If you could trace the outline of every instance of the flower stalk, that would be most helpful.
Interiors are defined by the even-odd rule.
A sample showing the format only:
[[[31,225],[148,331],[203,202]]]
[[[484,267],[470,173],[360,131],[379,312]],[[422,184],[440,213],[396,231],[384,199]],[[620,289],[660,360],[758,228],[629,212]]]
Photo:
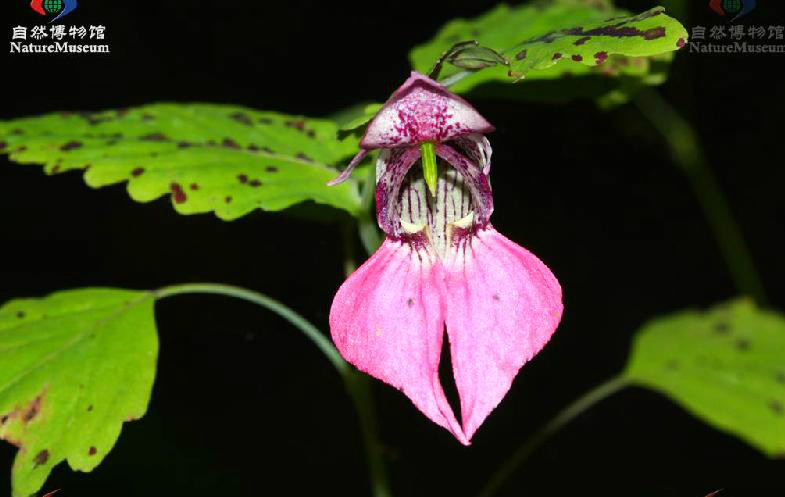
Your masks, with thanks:
[[[351,369],[328,339],[312,324],[298,313],[278,301],[258,292],[231,285],[210,283],[193,283],[167,286],[153,292],[156,301],[174,296],[190,294],[207,294],[222,295],[243,300],[258,305],[279,315],[302,332],[306,337],[310,339],[332,364],[343,379],[347,392],[352,400],[357,414],[361,432],[366,451],[374,497],[391,497],[392,494],[383,459],[376,421],[376,414],[371,394],[371,387],[367,380]]]

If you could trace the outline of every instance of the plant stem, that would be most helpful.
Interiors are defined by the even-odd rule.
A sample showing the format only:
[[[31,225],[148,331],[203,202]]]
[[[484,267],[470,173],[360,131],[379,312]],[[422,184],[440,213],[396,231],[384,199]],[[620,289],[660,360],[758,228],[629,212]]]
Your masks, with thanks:
[[[472,74],[472,72],[468,71],[461,71],[438,82],[447,88],[453,85]]]
[[[707,159],[694,129],[672,106],[655,91],[650,89],[644,89],[639,92],[634,101],[643,114],[663,136],[670,149],[674,162],[687,177],[713,233],[732,278],[739,291],[754,298],[759,304],[765,304],[766,298],[765,291],[749,248],[727,199]]]
[[[232,285],[205,283],[195,283],[167,286],[153,292],[157,300],[179,295],[192,294],[217,294],[236,298],[257,304],[281,316],[301,331],[317,345],[334,366],[343,379],[348,393],[354,403],[363,439],[368,455],[368,461],[374,497],[391,497],[391,493],[382,458],[382,447],[378,440],[374,409],[368,380],[350,368],[329,340],[313,325],[293,310],[281,303],[263,294]]]
[[[347,389],[354,403],[367,455],[367,461],[374,497],[391,497],[392,493],[384,459],[384,449],[378,434],[377,416],[372,394],[372,385],[367,376],[351,370],[344,378]]]
[[[354,222],[344,222],[341,227],[342,232],[341,232],[343,256],[343,270],[344,274],[347,278],[357,269],[357,265],[355,255],[355,250],[353,234],[354,230]]]
[[[498,491],[521,464],[548,438],[579,415],[600,401],[629,385],[629,380],[621,375],[608,380],[587,392],[561,411],[522,445],[498,468],[478,494],[478,497],[490,497]]]
[[[233,297],[259,305],[281,316],[305,334],[324,354],[342,376],[346,376],[351,370],[328,338],[303,317],[285,305],[263,294],[239,287],[230,285],[209,283],[193,283],[168,286],[154,291],[156,300],[178,295],[191,294],[216,294]]]

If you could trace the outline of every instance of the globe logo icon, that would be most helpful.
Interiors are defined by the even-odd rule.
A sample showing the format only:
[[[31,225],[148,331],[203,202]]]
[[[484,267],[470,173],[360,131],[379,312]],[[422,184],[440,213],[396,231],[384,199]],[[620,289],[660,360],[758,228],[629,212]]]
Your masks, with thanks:
[[[43,5],[44,9],[47,13],[54,14],[59,12],[64,8],[63,0],[44,0]]]
[[[725,11],[729,14],[736,14],[742,10],[742,4],[741,0],[723,0],[722,6]]]
[[[757,6],[757,0],[709,0],[709,8],[721,16],[729,15],[734,17],[730,21],[734,21],[739,18],[752,12]]]
[[[30,5],[33,11],[42,16],[50,16],[57,15],[51,20],[53,21],[57,20],[73,12],[77,7],[78,0],[31,0]]]

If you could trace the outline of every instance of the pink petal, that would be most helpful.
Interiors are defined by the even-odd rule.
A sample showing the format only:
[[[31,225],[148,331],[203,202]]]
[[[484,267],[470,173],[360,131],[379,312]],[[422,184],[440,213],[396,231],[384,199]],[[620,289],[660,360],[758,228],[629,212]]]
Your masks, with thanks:
[[[366,149],[385,148],[416,144],[426,141],[440,142],[464,135],[474,133],[484,134],[493,131],[493,126],[489,123],[467,102],[434,81],[419,73],[412,72],[410,77],[404,83],[390,98],[370,123],[359,146]]]
[[[444,265],[447,333],[449,337],[454,376],[460,397],[463,430],[468,440],[505,395],[520,368],[542,349],[556,329],[562,314],[561,287],[551,271],[531,253],[507,239],[489,225],[448,252]]]
[[[444,319],[440,289],[443,283],[440,265],[434,263],[434,255],[424,247],[418,251],[408,244],[388,239],[374,255],[344,282],[334,298],[330,314],[330,326],[333,339],[343,357],[361,370],[402,390],[429,419],[452,432],[463,444],[467,442],[445,396],[439,381],[438,369],[444,331]]]

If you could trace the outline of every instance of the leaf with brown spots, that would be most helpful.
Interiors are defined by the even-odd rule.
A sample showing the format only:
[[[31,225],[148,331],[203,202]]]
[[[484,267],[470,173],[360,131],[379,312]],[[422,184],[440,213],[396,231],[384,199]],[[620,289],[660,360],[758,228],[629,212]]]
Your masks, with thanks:
[[[155,373],[158,345],[153,313],[153,297],[152,293],[111,289],[83,289],[56,293],[41,299],[17,299],[0,306],[0,438],[19,446],[12,470],[12,492],[14,497],[28,497],[40,489],[54,466],[66,460],[74,470],[90,471],[98,465],[113,446],[125,421],[143,416],[149,401]]]
[[[126,181],[128,193],[135,201],[148,202],[168,195],[175,209],[183,215],[214,211],[222,220],[234,220],[257,209],[276,211],[307,201],[331,206],[356,215],[360,209],[358,182],[352,179],[336,187],[329,187],[325,184],[335,177],[356,151],[357,138],[337,138],[338,125],[332,121],[260,111],[235,106],[202,104],[155,104],[123,110],[92,113],[59,113],[0,122],[0,139],[5,145],[0,152],[9,154],[12,160],[24,164],[44,164],[44,170],[49,174],[83,169],[87,185],[96,188]],[[247,182],[237,182],[239,176],[247,177]],[[228,197],[234,199],[230,203],[223,200]]]
[[[686,43],[688,33],[678,21],[666,15],[662,6],[637,15],[599,3],[583,0],[553,0],[546,4],[500,5],[474,19],[456,19],[443,26],[433,39],[413,49],[409,55],[415,70],[425,71],[450,47],[466,40],[475,40],[502,53],[510,63],[510,67],[500,65],[472,72],[453,66],[445,66],[441,76],[447,81],[456,76],[464,76],[450,88],[459,93],[473,92],[484,97],[558,102],[585,97],[620,100],[622,96],[643,85],[659,84],[664,81],[672,54]],[[516,86],[502,84],[524,79],[524,83]]]
[[[625,374],[634,383],[663,393],[712,426],[740,437],[770,457],[781,457],[785,452],[785,385],[781,380],[785,365],[785,318],[778,314],[756,308],[754,304],[746,300],[739,300],[712,309],[704,313],[688,311],[657,319],[644,326],[636,336],[631,358]]]

